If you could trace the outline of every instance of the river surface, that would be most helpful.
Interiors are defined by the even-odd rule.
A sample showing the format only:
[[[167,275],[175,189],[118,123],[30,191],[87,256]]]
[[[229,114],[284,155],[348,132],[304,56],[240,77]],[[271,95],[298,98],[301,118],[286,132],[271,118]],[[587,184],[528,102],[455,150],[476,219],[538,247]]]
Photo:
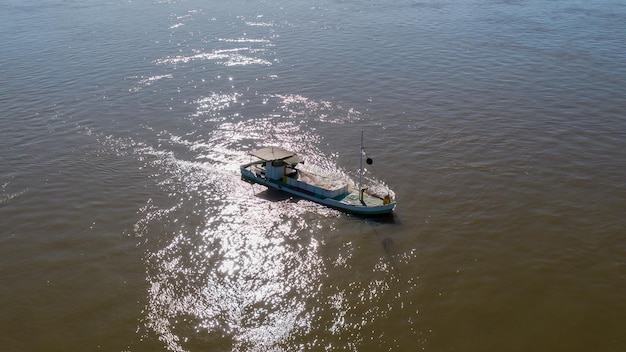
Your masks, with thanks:
[[[0,0],[0,351],[625,351],[626,343],[626,4],[615,0],[410,0],[229,1],[161,0]],[[394,191],[398,205],[392,217],[371,219],[349,215],[241,181],[238,168],[255,148],[273,144],[300,153],[311,170],[357,182],[361,130],[365,136],[365,152],[375,162],[364,171],[367,185]]]

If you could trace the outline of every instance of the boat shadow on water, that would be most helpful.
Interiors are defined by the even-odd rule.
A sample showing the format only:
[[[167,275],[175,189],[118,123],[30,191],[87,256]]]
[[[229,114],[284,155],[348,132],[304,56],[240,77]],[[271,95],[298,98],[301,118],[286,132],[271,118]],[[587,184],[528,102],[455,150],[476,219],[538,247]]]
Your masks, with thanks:
[[[269,188],[258,192],[254,191],[254,196],[267,201],[277,202],[288,201],[292,203],[297,203],[303,199],[293,196],[288,193],[278,190]]]
[[[382,224],[391,225],[400,225],[402,224],[396,212],[391,213],[377,214],[345,214],[356,219],[362,220],[367,222],[374,226]]]

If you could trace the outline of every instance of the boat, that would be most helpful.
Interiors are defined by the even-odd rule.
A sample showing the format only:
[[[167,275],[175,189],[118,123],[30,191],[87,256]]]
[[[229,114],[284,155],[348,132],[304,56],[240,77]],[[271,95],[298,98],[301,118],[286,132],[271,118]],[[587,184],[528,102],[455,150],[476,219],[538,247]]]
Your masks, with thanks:
[[[297,153],[275,146],[262,147],[249,153],[255,160],[240,166],[241,176],[244,181],[255,184],[260,184],[270,188],[286,192],[299,197],[336,209],[352,214],[369,215],[389,214],[394,210],[396,203],[391,191],[383,196],[372,194],[363,185],[363,158],[365,154],[363,148],[363,133],[361,139],[361,149],[360,172],[358,188],[354,189],[346,180],[335,179],[315,174],[298,168],[304,161]],[[366,162],[371,165],[372,160],[367,157]]]

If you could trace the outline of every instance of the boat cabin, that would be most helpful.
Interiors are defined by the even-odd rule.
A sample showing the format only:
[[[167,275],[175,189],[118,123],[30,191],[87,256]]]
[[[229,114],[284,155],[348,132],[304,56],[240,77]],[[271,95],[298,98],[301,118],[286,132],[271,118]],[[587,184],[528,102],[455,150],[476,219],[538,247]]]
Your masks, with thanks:
[[[250,154],[264,161],[265,171],[265,178],[272,180],[280,180],[287,176],[291,176],[298,171],[294,168],[298,163],[302,163],[303,161],[296,153],[277,147],[265,147],[251,152]]]
[[[321,198],[333,198],[348,193],[349,189],[347,183],[342,180],[334,180],[321,176],[302,171],[296,169],[297,164],[304,162],[296,153],[277,147],[265,147],[249,153],[262,160],[262,167],[259,171],[261,177],[276,182],[281,182],[289,186],[309,193]]]

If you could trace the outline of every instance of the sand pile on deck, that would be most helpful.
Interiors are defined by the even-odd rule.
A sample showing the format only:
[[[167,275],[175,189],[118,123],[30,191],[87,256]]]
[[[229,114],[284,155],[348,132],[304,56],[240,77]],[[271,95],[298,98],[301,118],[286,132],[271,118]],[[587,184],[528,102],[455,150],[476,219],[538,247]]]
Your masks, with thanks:
[[[346,186],[348,183],[342,180],[332,179],[322,176],[306,172],[299,170],[298,175],[298,181],[302,182],[322,188],[328,190],[335,190],[340,189]]]

